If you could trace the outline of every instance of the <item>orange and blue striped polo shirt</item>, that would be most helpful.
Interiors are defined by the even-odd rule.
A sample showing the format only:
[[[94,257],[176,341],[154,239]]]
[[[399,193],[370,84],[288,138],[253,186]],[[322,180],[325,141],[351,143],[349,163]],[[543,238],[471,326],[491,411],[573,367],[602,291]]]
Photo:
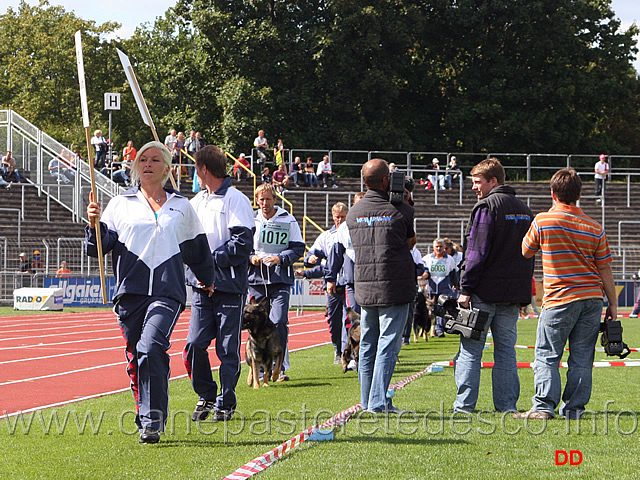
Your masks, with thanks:
[[[543,307],[550,308],[580,300],[603,297],[603,286],[598,267],[611,262],[612,258],[604,230],[597,222],[589,217],[578,207],[557,202],[548,212],[541,213],[536,216],[523,240],[523,247],[533,253],[540,250],[544,277],[544,288]]]

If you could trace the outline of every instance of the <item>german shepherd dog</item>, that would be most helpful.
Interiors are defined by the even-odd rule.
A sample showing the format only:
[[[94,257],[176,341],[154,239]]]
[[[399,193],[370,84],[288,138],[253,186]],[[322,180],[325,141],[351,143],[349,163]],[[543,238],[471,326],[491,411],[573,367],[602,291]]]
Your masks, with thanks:
[[[413,322],[413,337],[414,343],[418,343],[418,338],[421,337],[428,341],[431,326],[434,320],[434,306],[435,300],[426,293],[426,282],[419,278],[418,285],[418,290],[415,303],[413,318],[409,320]]]
[[[249,369],[247,383],[255,389],[260,389],[259,372],[262,365],[264,372],[263,387],[269,386],[269,374],[272,370],[271,380],[275,382],[279,376],[284,358],[284,351],[280,343],[280,337],[275,325],[269,319],[268,308],[269,300],[265,297],[259,303],[252,299],[244,308],[242,323],[242,329],[249,330],[249,337],[245,346],[245,359]]]
[[[357,371],[357,369],[359,358],[359,352],[361,332],[360,323],[360,315],[355,311],[350,308],[347,308],[347,320],[351,325],[348,332],[347,344],[341,358],[341,362],[343,369],[343,373],[346,373],[349,368],[350,363],[354,362]]]

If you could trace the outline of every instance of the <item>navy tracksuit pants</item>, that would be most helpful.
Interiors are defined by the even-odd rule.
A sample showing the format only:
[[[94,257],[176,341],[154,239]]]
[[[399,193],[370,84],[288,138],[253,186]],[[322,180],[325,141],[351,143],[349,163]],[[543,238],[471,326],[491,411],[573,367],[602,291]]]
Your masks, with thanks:
[[[126,341],[127,372],[131,380],[131,387],[136,403],[136,423],[139,428],[147,427],[163,431],[168,417],[168,384],[170,372],[170,358],[166,352],[170,346],[170,337],[180,314],[185,307],[175,300],[165,297],[153,297],[142,295],[125,294],[118,299],[114,307],[122,333]]]
[[[215,291],[211,297],[200,289],[193,288],[191,317],[186,345],[183,354],[183,359],[194,389],[201,400],[215,401],[215,410],[234,411],[237,403],[235,391],[241,369],[240,346],[242,315],[245,299],[245,295]],[[221,364],[219,369],[220,393],[213,377],[209,357],[208,348],[214,338],[216,342],[216,354]]]

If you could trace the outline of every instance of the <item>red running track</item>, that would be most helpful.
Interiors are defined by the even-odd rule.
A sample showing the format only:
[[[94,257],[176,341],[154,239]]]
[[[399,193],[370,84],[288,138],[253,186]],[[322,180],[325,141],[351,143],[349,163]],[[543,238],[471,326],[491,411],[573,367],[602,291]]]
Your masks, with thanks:
[[[108,311],[69,314],[57,313],[7,317],[0,317],[0,417],[69,403],[129,389],[129,380],[125,369],[124,340],[117,325],[115,315]],[[330,343],[330,336],[323,312],[308,312],[301,316],[290,313],[289,322],[289,350],[294,351]],[[186,342],[190,312],[186,311],[181,315],[172,335],[172,345],[168,353],[171,359],[171,379],[182,378],[187,375],[182,361],[182,351]],[[219,365],[212,344],[210,356],[213,368]],[[243,330],[242,345],[246,340],[247,332]],[[244,345],[240,350],[244,360]]]

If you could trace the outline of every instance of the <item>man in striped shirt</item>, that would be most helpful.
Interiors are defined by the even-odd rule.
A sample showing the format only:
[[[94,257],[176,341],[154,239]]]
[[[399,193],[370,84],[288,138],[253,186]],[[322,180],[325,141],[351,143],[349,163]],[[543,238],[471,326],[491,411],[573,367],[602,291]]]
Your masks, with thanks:
[[[522,242],[522,254],[529,259],[540,250],[544,277],[543,309],[539,319],[535,352],[534,374],[536,391],[534,396],[532,409],[526,412],[515,414],[514,418],[548,419],[553,417],[555,408],[561,401],[561,382],[559,367],[565,345],[569,341],[569,353],[567,379],[559,411],[562,418],[577,419],[581,417],[590,398],[592,386],[592,366],[603,305],[603,290],[609,303],[606,312],[607,318],[615,319],[617,315],[617,298],[610,263],[612,259],[606,236],[602,227],[575,205],[581,194],[581,180],[575,170],[567,168],[555,172],[550,183],[554,205],[549,211],[538,214]]]

